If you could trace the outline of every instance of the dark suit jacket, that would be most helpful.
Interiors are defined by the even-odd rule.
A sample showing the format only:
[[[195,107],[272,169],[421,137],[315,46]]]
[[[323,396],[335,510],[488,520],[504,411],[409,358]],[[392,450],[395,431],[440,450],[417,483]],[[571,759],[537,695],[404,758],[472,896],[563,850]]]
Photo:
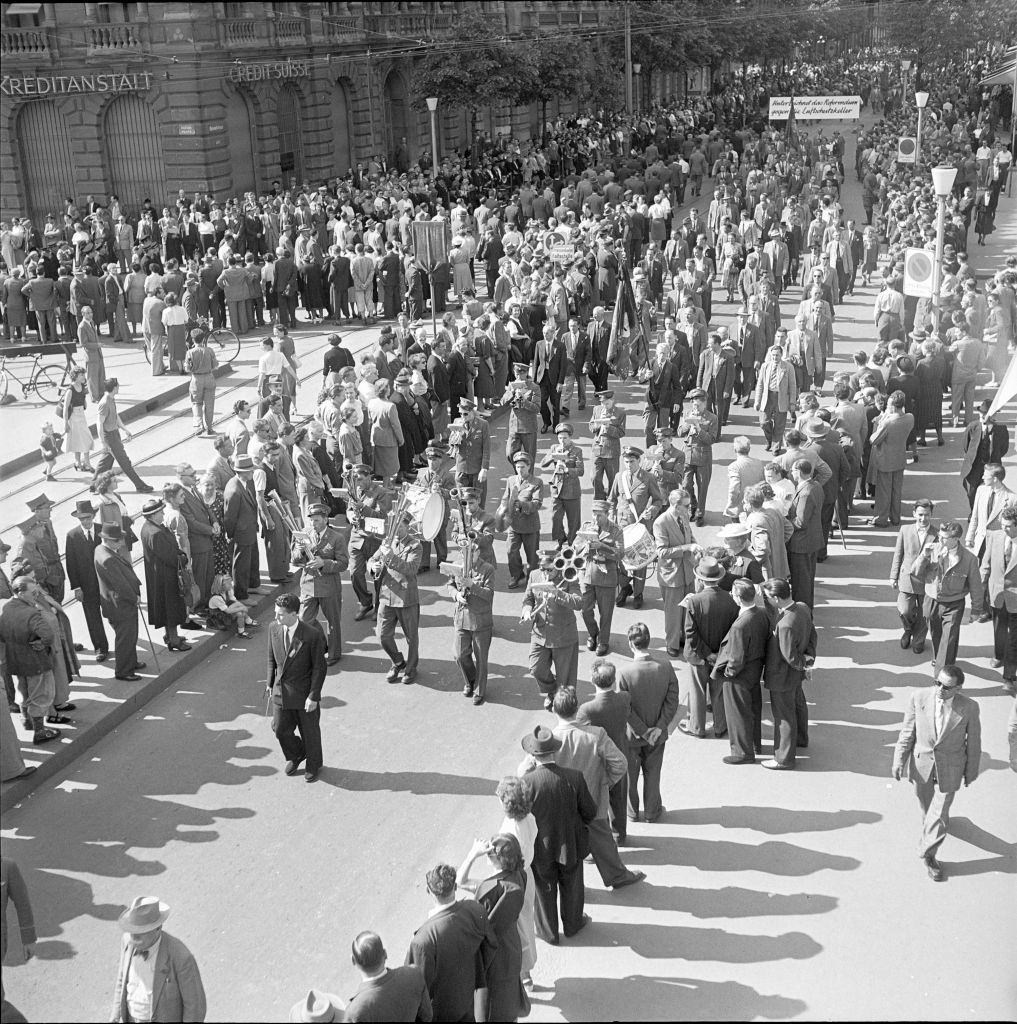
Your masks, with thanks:
[[[201,498],[184,488],[183,492],[184,498],[180,511],[187,524],[191,556],[211,552],[213,544],[212,516]]]
[[[540,871],[549,872],[555,863],[571,870],[579,864],[588,851],[587,824],[597,816],[597,806],[581,773],[577,770],[552,764],[543,764],[526,773],[525,778],[533,790],[534,800],[532,810],[538,831],[534,852],[533,865]]]
[[[440,356],[432,352],[427,361],[427,375],[433,391],[439,402],[445,402],[449,400],[451,392],[448,373],[444,359]]]
[[[722,350],[720,354],[720,363],[717,374],[714,370],[714,352],[710,349],[706,349],[700,354],[697,376],[697,386],[709,392],[716,382],[724,394],[729,394],[733,388],[735,377],[735,363],[728,352]]]
[[[465,360],[460,352],[454,350],[446,357],[445,364],[449,384],[450,398],[455,400],[468,394],[468,372]]]
[[[327,643],[321,630],[314,625],[297,620],[291,645],[287,648],[284,644],[284,629],[279,623],[272,623],[269,630],[268,653],[268,686],[271,690],[274,704],[285,709],[302,709],[306,700],[320,701],[322,687],[326,673],[326,657]]]
[[[343,1019],[348,1022],[428,1022],[433,1019],[432,1004],[423,972],[415,965],[387,969],[384,974],[362,982],[357,991],[347,1004]]]
[[[611,324],[606,320],[602,322],[594,320],[590,323],[588,334],[590,344],[588,362],[590,371],[596,373],[607,361],[611,328]]]
[[[781,613],[768,638],[764,671],[764,685],[769,689],[779,692],[790,691],[800,684],[806,669],[805,656],[815,657],[817,636],[813,623],[812,616],[807,606],[799,602],[794,602]]]
[[[293,259],[289,256],[283,256],[276,259],[274,274],[274,285],[277,295],[284,295],[288,297],[296,297],[299,283],[297,273]]]
[[[229,538],[236,544],[250,545],[257,543],[258,527],[258,518],[257,501],[253,494],[253,482],[250,489],[236,475],[227,484],[223,492],[224,504],[224,527]]]
[[[99,585],[95,567],[95,553],[99,544],[98,533],[94,526],[91,533],[86,534],[79,524],[67,532],[65,546],[67,575],[69,586],[73,589],[81,588],[86,598],[97,601],[99,597]]]
[[[668,728],[676,713],[679,705],[679,684],[670,661],[652,653],[649,658],[636,658],[619,666],[617,675],[619,690],[628,694],[631,703],[628,721],[626,746],[620,747],[623,751],[628,747],[646,746],[645,733],[652,728],[662,729],[656,745],[662,745],[668,739]]]
[[[787,551],[795,553],[809,553],[819,551],[823,546],[823,532],[821,518],[821,511],[823,503],[823,488],[813,479],[808,479],[799,485],[791,501],[786,517],[795,529],[787,543]]]
[[[580,706],[576,718],[577,723],[599,726],[604,729],[611,741],[623,752],[628,748],[627,727],[631,704],[631,698],[628,692],[598,690],[593,699]]]
[[[718,652],[723,640],[738,614],[738,606],[729,593],[714,587],[709,587],[688,597],[685,624],[685,655],[689,665],[702,665],[706,663],[707,656]]]
[[[128,555],[124,551],[114,552],[101,545],[95,550],[94,563],[99,587],[100,607],[104,616],[113,624],[136,615],[140,599],[141,583],[132,566]]]
[[[532,361],[533,378],[538,384],[546,380],[549,386],[553,388],[559,387],[564,383],[567,358],[564,343],[556,338],[549,343],[542,337],[535,345]]]
[[[761,608],[755,607],[739,614],[722,643],[712,675],[715,680],[727,680],[734,684],[758,687],[763,670],[770,630],[770,624],[766,614]]]
[[[484,909],[475,900],[463,900],[454,903],[432,916],[415,932],[406,955],[406,964],[421,969],[430,996],[434,1018],[439,1021],[454,1021],[467,1020],[473,1018],[475,989],[486,987],[487,970],[498,948],[498,942]]]

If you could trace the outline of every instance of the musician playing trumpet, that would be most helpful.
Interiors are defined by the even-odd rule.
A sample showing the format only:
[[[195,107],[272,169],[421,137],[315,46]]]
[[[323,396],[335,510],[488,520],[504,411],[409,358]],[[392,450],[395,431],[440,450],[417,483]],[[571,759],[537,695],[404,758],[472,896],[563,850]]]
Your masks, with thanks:
[[[341,574],[348,566],[349,558],[345,536],[329,524],[329,508],[323,503],[312,503],[306,507],[307,529],[293,536],[292,564],[301,569],[300,592],[300,618],[307,623],[315,623],[318,612],[322,612],[328,625],[328,665],[334,665],[340,660],[342,653],[341,616],[342,608],[342,585]]]
[[[268,441],[258,447],[254,459],[255,467],[253,479],[266,555],[268,573],[272,583],[285,583],[289,578],[290,550],[290,534],[285,521],[286,507],[279,497],[279,483],[277,469],[282,447],[277,441]]]
[[[479,489],[481,508],[486,504],[487,480],[490,464],[490,429],[488,423],[477,416],[475,400],[461,397],[459,404],[460,422],[452,426],[449,435],[449,451],[455,462],[455,474],[456,484],[459,488],[474,487]]]
[[[594,499],[602,499],[606,497],[618,471],[621,449],[621,438],[625,435],[626,413],[615,406],[613,390],[604,390],[595,392],[600,404],[593,411],[590,422],[590,428],[593,440],[592,451],[594,460],[593,471]]]
[[[455,632],[455,660],[463,678],[463,696],[472,699],[475,706],[483,704],[486,698],[488,675],[488,660],[493,631],[494,565],[484,559],[477,540],[464,537],[460,545],[462,556],[462,574],[450,576],[449,587],[454,602],[453,621]]]
[[[581,574],[582,614],[588,633],[587,648],[603,658],[609,651],[614,607],[618,583],[618,564],[624,545],[622,531],[610,518],[611,507],[607,499],[595,499],[593,503],[593,518],[588,537],[585,526],[579,535],[579,550],[587,560]]]
[[[573,426],[567,422],[559,422],[555,428],[557,442],[541,462],[541,469],[552,470],[550,489],[552,496],[552,538],[560,547],[566,544],[572,544],[581,522],[581,500],[582,492],[580,480],[584,472],[584,462],[581,449],[573,442]]]
[[[566,582],[554,565],[558,552],[552,549],[541,553],[539,567],[530,574],[523,602],[522,621],[531,623],[531,645],[529,655],[529,667],[543,695],[545,710],[552,710],[554,694],[559,687],[576,685],[579,644],[575,613],[583,603],[576,582]]]
[[[378,607],[376,637],[392,664],[386,676],[388,682],[410,684],[416,681],[419,652],[419,597],[417,583],[417,572],[421,556],[421,542],[415,522],[397,507],[391,514],[394,519],[390,523],[385,539],[370,560],[369,570],[376,579],[378,588]],[[403,657],[395,640],[395,628],[397,623],[401,628],[407,643],[407,656]]]
[[[518,451],[525,451],[529,457],[531,466],[535,463],[537,443],[537,415],[540,409],[540,391],[536,384],[528,379],[529,362],[513,362],[514,380],[509,383],[502,398],[501,404],[511,406],[508,427],[506,450],[506,457],[510,462]]]
[[[349,493],[347,515],[351,528],[349,548],[352,560],[351,583],[360,606],[354,620],[361,621],[376,612],[378,589],[376,583],[369,588],[366,573],[368,561],[380,547],[382,534],[370,528],[372,524],[384,523],[391,509],[391,497],[381,483],[373,480],[371,468],[365,463],[351,465],[346,472]]]
[[[666,425],[655,428],[655,434],[657,443],[647,449],[641,463],[642,467],[654,477],[660,485],[663,492],[668,495],[673,488],[681,486],[684,475],[685,455],[683,451],[675,447],[673,441],[674,434],[670,427]]]
[[[475,487],[459,487],[459,493],[465,515],[467,531],[475,534],[474,542],[478,545],[480,559],[496,568],[498,564],[493,547],[495,535],[498,531],[494,515],[480,507],[480,490]]]
[[[414,488],[442,494],[445,505],[445,515],[439,532],[433,541],[438,565],[448,560],[447,528],[449,519],[450,492],[456,485],[455,477],[451,468],[446,465],[446,453],[443,447],[432,442],[425,450],[428,468],[418,471],[414,484]],[[419,573],[427,573],[430,569],[431,542],[422,539],[422,555]]]
[[[540,521],[539,514],[543,498],[543,482],[531,474],[531,457],[524,451],[517,451],[513,458],[516,475],[506,479],[504,491],[495,520],[507,526],[509,589],[515,589],[523,582],[527,575],[537,567],[537,548],[539,543]],[[524,569],[520,553],[521,548],[526,556],[528,566]]]
[[[624,467],[615,479],[608,497],[615,523],[623,529],[632,524],[641,523],[648,531],[652,530],[653,522],[666,505],[666,500],[657,480],[639,465],[644,452],[636,447],[628,446],[623,451]],[[645,566],[630,573],[621,562],[619,569],[620,582],[616,606],[623,607],[628,596],[633,596],[633,608],[642,607],[646,573]]]

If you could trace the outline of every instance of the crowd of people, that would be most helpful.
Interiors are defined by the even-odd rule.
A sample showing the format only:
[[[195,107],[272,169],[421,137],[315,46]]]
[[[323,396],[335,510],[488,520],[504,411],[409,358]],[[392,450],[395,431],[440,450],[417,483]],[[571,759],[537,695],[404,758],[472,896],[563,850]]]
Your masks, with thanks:
[[[264,580],[298,587],[277,597],[268,633],[269,703],[287,774],[316,782],[324,762],[319,700],[330,671],[341,672],[343,594],[356,598],[356,620],[373,619],[392,685],[419,679],[419,577],[435,568],[446,576],[463,695],[478,707],[488,699],[494,592],[502,579],[493,541],[505,536],[508,577],[530,629],[529,671],[554,722],[522,737],[523,763],[497,787],[505,818],[497,834],[473,846],[460,868],[438,863],[426,877],[436,907],[412,939],[404,967],[389,969],[381,937],[365,931],[353,940],[352,961],[364,980],[344,1019],[469,1019],[479,989],[481,1020],[525,1017],[538,939],[553,944],[585,927],[583,864],[589,852],[606,887],[643,881],[621,861],[629,821],[656,821],[665,810],[659,779],[672,726],[692,737],[728,738],[726,763],[787,770],[810,740],[805,692],[817,654],[815,578],[861,502],[874,501],[869,527],[900,530],[889,582],[897,594],[904,648],[921,655],[930,636],[937,696],[911,706],[891,772],[912,775],[926,817],[920,852],[932,878],[946,877],[938,858],[954,790],[978,774],[978,704],[958,694],[964,675],[955,664],[964,609],[994,622],[995,668],[1017,694],[1017,502],[1004,482],[1010,430],[973,397],[980,370],[999,380],[1015,348],[1017,259],[1010,257],[981,285],[966,255],[971,225],[988,227],[1011,166],[996,96],[947,77],[926,108],[925,165],[951,159],[958,168],[939,302],[903,296],[903,250],[935,247],[935,203],[926,176],[896,161],[896,141],[913,119],[874,56],[865,66],[803,69],[815,91],[853,81],[882,120],[859,133],[853,156],[841,132],[761,123],[765,91],[757,79],[720,83],[714,97],[629,118],[563,120],[542,144],[495,143],[443,163],[434,181],[375,162],[331,183],[224,202],[200,194],[134,220],[114,203],[68,204],[65,227],[3,235],[5,336],[20,341],[33,313],[39,337],[81,337],[87,364],[65,399],[66,436],[90,393],[100,407],[101,461],[72,444],[79,467],[93,474],[93,500],[78,502],[62,560],[45,493],[29,501],[0,616],[7,700],[36,744],[49,742],[66,721],[79,650],[60,604],[69,585],[82,603],[96,660],[109,658],[111,627],[117,679],[138,681],[139,596],[169,650],[189,649],[180,631],[214,626],[247,635]],[[116,385],[88,353],[104,322],[114,340],[133,338],[140,295],[142,330],[155,347],[160,324],[180,327],[168,346],[171,368],[193,373],[207,321],[245,333],[270,319],[255,396],[235,403],[227,430],[211,433],[214,384],[195,401],[195,432],[210,435],[212,454],[203,474],[186,462],[134,518],[119,493],[114,461],[145,491],[123,448]],[[143,899],[123,914],[124,945],[113,1020],[204,1019],[205,999],[194,958],[160,928],[169,908]],[[914,525],[903,522],[903,478],[933,435],[943,445],[945,400],[964,437],[963,483],[973,511],[969,523],[935,522],[930,499],[913,501]],[[309,321],[385,318],[376,349],[358,360],[332,334],[313,411],[296,416],[299,357],[291,335],[299,298]],[[875,287],[872,349],[833,372],[838,306],[857,289]],[[769,460],[738,434],[722,501],[707,507],[714,453],[736,403],[757,413]],[[964,763],[958,778],[930,775],[925,743],[948,701],[966,724],[952,753]],[[446,222],[447,264],[424,274],[410,255],[416,220]],[[134,952],[158,947],[153,960],[176,965],[172,1008],[155,1004],[150,973]],[[644,583],[654,571],[661,604],[611,645],[614,608],[651,602]],[[290,1019],[340,1019],[341,1000],[313,989]],[[862,184],[866,224],[847,216],[839,193],[852,170]],[[28,775],[6,713],[3,780]],[[580,642],[595,654],[592,701],[577,697]],[[509,412],[505,456],[492,450],[488,413],[503,405]],[[27,283],[54,278],[58,298],[51,318]],[[715,544],[695,536],[709,515],[726,520]],[[622,388],[642,406],[635,425],[618,402]],[[684,205],[712,189],[707,214]],[[593,480],[590,518],[581,511],[585,480]],[[429,301],[441,325],[434,334],[422,319]],[[592,439],[589,477],[577,434]],[[144,586],[129,555],[141,542]],[[488,477],[499,465],[510,475],[496,488]],[[764,691],[773,728],[764,745]],[[682,706],[675,665],[687,676]]]

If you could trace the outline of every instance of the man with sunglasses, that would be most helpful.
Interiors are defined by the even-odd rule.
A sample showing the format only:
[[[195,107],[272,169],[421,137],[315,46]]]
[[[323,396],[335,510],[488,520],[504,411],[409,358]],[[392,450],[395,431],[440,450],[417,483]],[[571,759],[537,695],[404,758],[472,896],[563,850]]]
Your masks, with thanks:
[[[936,855],[948,832],[950,808],[955,794],[963,784],[968,787],[978,775],[981,754],[979,706],[960,692],[965,680],[964,672],[955,665],[946,665],[939,670],[934,687],[916,691],[911,696],[894,753],[892,776],[899,781],[905,774],[914,785],[923,815],[923,828],[918,850],[932,879],[936,882],[945,880],[945,872]]]

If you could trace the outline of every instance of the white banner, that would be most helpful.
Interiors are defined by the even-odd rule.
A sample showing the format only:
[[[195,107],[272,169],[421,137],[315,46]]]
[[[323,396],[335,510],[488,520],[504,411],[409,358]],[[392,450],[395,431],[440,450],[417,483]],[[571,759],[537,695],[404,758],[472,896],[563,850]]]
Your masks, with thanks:
[[[860,96],[794,96],[794,110],[796,120],[835,119],[858,119],[860,111]],[[769,101],[769,120],[788,120],[791,103],[791,97],[771,97]]]

